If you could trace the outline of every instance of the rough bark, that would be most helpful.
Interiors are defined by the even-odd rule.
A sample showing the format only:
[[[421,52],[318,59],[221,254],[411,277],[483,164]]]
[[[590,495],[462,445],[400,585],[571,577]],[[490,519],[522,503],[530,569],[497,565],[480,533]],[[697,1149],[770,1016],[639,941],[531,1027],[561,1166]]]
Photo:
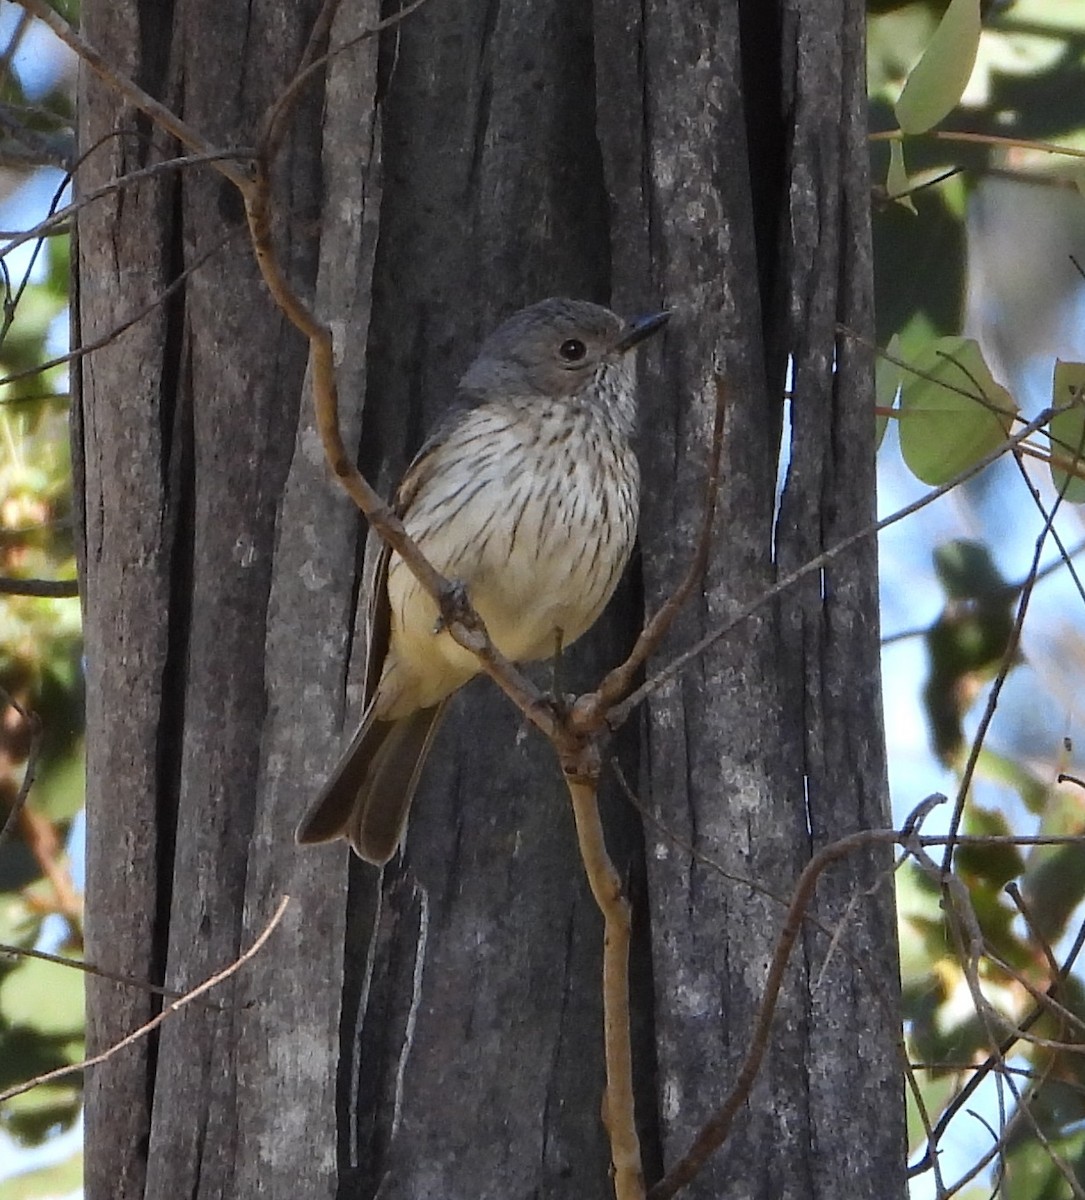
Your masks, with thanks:
[[[275,314],[251,263],[233,196],[212,174],[192,173],[142,185],[80,217],[78,322],[87,341],[151,298],[226,232],[235,234],[168,305],[82,366],[75,456],[82,478],[90,709],[88,955],[110,968],[187,987],[232,959],[288,891],[293,905],[268,950],[219,996],[228,1012],[195,1009],[93,1076],[88,1089],[88,1200],[162,1196],[600,1197],[608,1194],[599,1003],[600,924],[576,859],[572,822],[553,757],[488,683],[464,690],[431,758],[403,858],[378,875],[337,848],[296,850],[291,828],[357,714],[359,521],[325,473],[303,388],[304,346]],[[873,518],[873,452],[868,363],[834,331],[871,323],[861,7],[855,0],[625,5],[617,0],[432,0],[394,31],[335,61],[297,115],[277,173],[278,240],[290,271],[336,332],[344,423],[369,477],[386,489],[445,403],[480,336],[513,308],[547,294],[581,295],[629,311],[675,309],[666,345],[645,355],[643,549],[607,618],[561,665],[567,690],[599,677],[681,573],[697,523],[717,370],[731,393],[726,480],[710,577],[659,659],[719,624],[778,577]],[[641,1125],[650,1180],[679,1154],[728,1087],[745,1047],[782,905],[810,851],[845,832],[887,822],[878,679],[876,548],[871,542],[742,626],[656,695],[614,746],[645,805],[726,875],[649,828],[611,787],[605,813],[613,853],[638,910],[634,994]],[[883,1197],[903,1194],[891,886],[863,895],[887,860],[873,855],[838,868],[819,893],[818,919],[832,929],[847,914],[842,953],[812,926],[785,987],[766,1067],[730,1142],[688,1194],[706,1197]],[[106,54],[222,145],[243,144],[300,54],[315,4],[185,4],[168,24],[159,5],[85,0],[86,31]],[[155,1011],[147,996],[97,982],[88,1004],[93,1047],[108,1045]],[[88,78],[80,97],[84,144],[137,119]],[[130,135],[92,156],[82,187],[147,158],[146,142]],[[776,500],[788,356],[795,362],[786,488]],[[373,3],[342,6],[333,43],[379,19]]]
[[[771,582],[875,519],[869,360],[836,334],[837,322],[867,334],[872,321],[862,7],[856,3],[767,5],[648,4],[641,19],[607,0],[599,11],[600,124],[616,216],[613,228],[616,296],[635,296],[649,278],[687,319],[676,331],[645,422],[653,431],[641,532],[648,607],[666,595],[693,538],[713,399],[712,372],[722,370],[730,397],[727,477],[717,550],[701,606],[692,606],[675,641],[691,641],[717,626]],[[785,895],[811,851],[853,829],[889,824],[880,702],[875,543],[871,541],[737,630],[649,702],[640,793],[671,832],[713,866],[650,831],[648,837],[661,1135],[667,1161],[679,1154],[727,1087],[744,1055]],[[895,939],[888,854],[878,852],[847,863],[822,884],[816,916],[831,930],[844,923],[846,953],[829,954],[829,938],[810,926],[779,1006],[770,1056],[750,1099],[748,1115],[689,1193],[696,1196],[871,1197],[903,1194]],[[789,425],[784,427],[782,403],[789,357],[795,373]],[[787,480],[773,509],[781,455]],[[864,893],[880,877],[879,894]]]

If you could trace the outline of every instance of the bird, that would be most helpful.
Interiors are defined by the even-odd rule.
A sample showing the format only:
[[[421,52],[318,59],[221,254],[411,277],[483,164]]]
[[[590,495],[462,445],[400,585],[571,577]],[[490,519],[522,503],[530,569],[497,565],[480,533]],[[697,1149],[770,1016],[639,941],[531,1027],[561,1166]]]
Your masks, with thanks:
[[[549,658],[587,632],[609,602],[632,552],[639,516],[640,469],[632,445],[636,419],[636,347],[667,324],[668,310],[627,321],[597,303],[552,297],[515,312],[486,339],[459,384],[455,401],[409,465],[394,494],[393,509],[416,544],[437,571],[462,588],[504,657],[518,663]],[[361,725],[297,828],[296,842],[311,845],[344,837],[361,858],[380,867],[393,857],[402,839],[413,795],[449,697],[481,670],[477,658],[441,627],[438,605],[386,543],[371,562],[368,572],[367,651]]]

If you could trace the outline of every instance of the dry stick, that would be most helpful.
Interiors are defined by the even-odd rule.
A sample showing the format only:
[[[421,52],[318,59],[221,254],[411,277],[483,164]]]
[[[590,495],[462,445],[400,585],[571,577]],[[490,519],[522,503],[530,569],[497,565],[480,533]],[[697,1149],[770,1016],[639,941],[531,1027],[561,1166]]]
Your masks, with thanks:
[[[1050,944],[1040,930],[1031,907],[1026,901],[1015,880],[1011,880],[1004,889],[1014,903],[1023,919],[1033,940],[1040,945],[1050,972],[1049,991],[1044,992],[1045,996],[1052,997],[1059,981],[1060,968]],[[1074,1015],[1070,1014],[1072,1020],[1085,1030],[1085,1025]]]
[[[273,153],[281,137],[280,128],[286,113],[295,101],[304,85],[333,58],[352,49],[363,42],[399,24],[429,0],[414,0],[395,13],[318,57],[313,57],[324,23],[329,27],[340,0],[328,0],[318,17],[295,77],[270,107],[262,124],[262,148]]]
[[[24,776],[4,823],[0,830],[0,847],[9,839],[25,803],[35,778],[43,733],[42,722],[35,712],[26,709],[5,690],[0,687],[0,699],[15,709],[31,729],[31,739]]]
[[[14,233],[0,233],[0,237],[7,239],[0,249],[0,259],[21,245],[59,231],[58,227],[66,224],[69,218],[91,203],[143,180],[153,178],[171,170],[200,165],[213,165],[224,160],[247,160],[253,157],[254,151],[240,149],[232,152],[216,151],[207,154],[195,154],[170,158],[141,169],[130,172],[91,191],[80,195],[78,199],[58,209],[31,228]]]
[[[733,872],[674,833],[635,793],[628,782],[617,759],[612,757],[610,764],[627,799],[646,821],[656,829],[660,836],[694,860],[729,882],[736,883],[764,896],[786,909],[789,902],[755,879]],[[899,1024],[899,1015],[890,999],[882,990],[877,979],[869,971],[869,964],[841,941],[839,949],[867,983],[888,1027]],[[928,1140],[933,1136],[933,1125],[902,1035],[898,1034],[895,1044],[901,1067]],[[834,942],[840,935],[814,914],[806,911],[802,918]],[[904,830],[908,834],[919,818],[915,814],[905,823]],[[883,873],[883,878],[895,874],[903,858]],[[933,1165],[937,1174],[939,1165],[935,1158]]]
[[[78,580],[58,580],[20,579],[0,575],[0,594],[35,597],[54,598],[69,598],[78,596]]]
[[[0,955],[7,955],[16,958],[31,958],[78,971],[82,973],[134,988],[141,991],[171,999],[183,997],[184,993],[116,972],[111,972],[94,964],[26,947],[22,947],[0,942]],[[220,1011],[224,1011],[224,1006],[212,1002],[200,1001],[201,1005]]]
[[[1003,1112],[1002,1124],[1004,1132],[993,1148],[1000,1158],[999,1175],[1005,1175],[1005,1164],[1002,1156],[1012,1128],[1019,1123],[1027,1124],[1077,1200],[1085,1200],[1085,1193],[1065,1159],[1056,1152],[1008,1070],[1003,1058],[1000,1077],[1013,1096],[1016,1107],[1012,1120],[1006,1123]],[[992,1023],[1011,1025],[983,996],[977,969],[978,959],[970,957],[968,961],[962,958],[965,977],[978,1015],[991,1042],[998,1046]],[[979,931],[979,923],[963,883],[954,879],[959,886],[960,902],[967,905],[969,916],[968,924],[974,931]],[[1061,1044],[1031,1037],[1024,1039],[1052,1048],[1084,1052],[1085,1047],[1075,1044]],[[1037,1081],[1031,1084],[1033,1091],[1040,1089],[1054,1069],[1055,1061],[1053,1057]],[[951,1197],[973,1176],[971,1172],[946,1193]],[[1002,1097],[1000,1088],[999,1093],[1001,1113]],[[954,911],[959,915],[959,907]]]
[[[125,98],[178,140],[198,154],[214,157],[220,153],[201,134],[115,68],[57,12],[44,0],[15,0],[16,3],[39,19],[110,87],[120,92]],[[244,192],[250,181],[248,174],[233,159],[215,159],[215,168]]]
[[[55,367],[80,360],[115,341],[125,332],[163,304],[182,288],[194,274],[216,255],[239,233],[234,229],[225,234],[203,254],[183,270],[160,292],[145,305],[130,316],[112,326],[101,336],[47,362],[0,377],[0,386],[37,375]],[[54,594],[46,592],[32,592],[28,594]]]
[[[948,834],[952,839],[959,830],[967,797],[988,730],[996,712],[1002,691],[1018,650],[1025,617],[1029,606],[1046,540],[1062,502],[1069,481],[1067,477],[1049,513],[1045,513],[1043,503],[1032,489],[1026,474],[1026,483],[1045,518],[1044,524],[1037,538],[1032,563],[1021,590],[1014,622],[1000,668],[992,684],[961,778],[949,823]],[[943,853],[942,870],[944,875],[948,875],[954,852],[954,845],[951,839]]]
[[[768,1045],[769,1035],[779,993],[790,956],[821,873],[830,865],[869,845],[902,840],[902,834],[896,830],[860,830],[825,847],[811,858],[799,876],[769,967],[747,1053],[730,1093],[722,1105],[702,1128],[688,1151],[648,1193],[647,1200],[668,1200],[693,1179],[708,1158],[726,1139],[733,1121],[748,1097],[757,1076]]]
[[[739,609],[733,617],[684,651],[611,710],[607,723],[613,729],[618,728],[647,696],[681,672],[687,664],[779,596],[813,573],[818,571],[862,541],[877,534],[929,505],[993,463],[1069,406],[1048,407],[1013,435],[953,478],[887,517],[855,532],[790,573],[762,593],[758,598]]]
[[[635,1117],[628,984],[628,970],[631,924],[630,905],[623,892],[621,881],[607,852],[597,799],[599,768],[598,747],[590,741],[581,753],[562,759],[573,811],[581,856],[594,899],[604,919],[603,990],[606,1084],[602,1116],[610,1138],[616,1200],[644,1200],[644,1181]]]
[[[171,1003],[158,1015],[101,1053],[76,1063],[48,1072],[0,1093],[0,1104],[35,1087],[103,1063],[123,1049],[149,1034],[171,1016],[234,974],[258,953],[281,920],[290,900],[289,895],[284,895],[270,920],[251,946],[229,965]]]
[[[984,955],[987,960],[1024,989],[1036,1004],[1043,1006],[1044,1010],[1059,1022],[1059,1040],[1065,1045],[1074,1046],[1074,1053],[1085,1054],[1085,1041],[1065,1042],[1067,1025],[1072,1026],[1080,1035],[1085,1033],[1085,1021],[1054,998],[1054,992],[1050,984],[1045,987],[1038,986],[1022,971],[1005,960],[990,943],[989,939],[984,938]],[[1039,942],[1042,952],[1053,961],[1050,948],[1042,937],[1030,926],[1029,932],[1034,940]],[[1033,1044],[1043,1045],[1046,1039],[1040,1039],[1022,1030],[1018,1039]],[[1005,1021],[1006,1026],[1016,1033],[1019,1027],[1015,1021]]]
[[[1085,150],[1048,142],[968,132],[936,131],[929,131],[915,137],[925,137],[940,141],[983,145],[1004,148],[1027,149],[1074,158],[1085,158]],[[868,135],[868,141],[874,142],[883,141],[904,140],[906,135],[899,129],[879,131]]]

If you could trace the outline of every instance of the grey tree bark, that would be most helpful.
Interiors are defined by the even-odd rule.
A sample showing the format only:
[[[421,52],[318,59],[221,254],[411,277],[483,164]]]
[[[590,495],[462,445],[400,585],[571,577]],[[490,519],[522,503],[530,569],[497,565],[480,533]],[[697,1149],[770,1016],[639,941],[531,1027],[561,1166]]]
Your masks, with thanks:
[[[263,291],[229,187],[201,169],[130,187],[80,215],[76,325],[84,342],[100,336],[194,267],[170,299],[78,370],[74,460],[81,479],[89,689],[87,957],[109,968],[186,989],[232,959],[289,893],[288,916],[263,953],[216,996],[223,1009],[193,1006],[89,1079],[87,1198],[172,1197],[605,1197],[609,1191],[601,1099],[600,924],[577,861],[572,824],[553,757],[487,682],[465,689],[431,759],[403,857],[379,875],[338,848],[297,850],[292,826],[358,712],[360,523],[322,464],[304,382],[305,348]],[[642,549],[607,616],[563,666],[566,689],[587,686],[615,661],[681,574],[697,527],[717,371],[730,392],[725,484],[710,575],[653,667],[723,621],[777,578],[874,519],[870,362],[836,327],[871,328],[862,5],[853,0],[625,5],[616,0],[432,0],[393,30],[334,60],[296,113],[276,171],[277,240],[289,273],[336,331],[344,428],[367,475],[386,490],[444,404],[479,338],[510,310],[547,294],[583,295],[626,311],[673,307],[666,344],[644,356]],[[610,779],[604,799],[609,842],[636,908],[633,993],[641,1129],[650,1181],[675,1160],[727,1090],[741,1060],[790,887],[811,852],[844,833],[888,823],[879,693],[876,546],[870,540],[742,625],[651,698],[613,747],[627,777],[668,833],[643,821]],[[687,1193],[692,1197],[887,1197],[904,1194],[894,922],[887,855],[851,859],[823,882],[777,1012],[769,1058],[731,1139]],[[222,146],[245,145],[301,53],[317,4],[193,0],[170,14],[148,0],[84,0],[85,31],[104,54]],[[169,143],[89,76],[80,97],[84,146],[123,129],[87,159],[83,189],[153,160]],[[146,994],[94,980],[88,1006],[92,1050],[110,1045],[157,1009]],[[372,26],[382,15],[371,0],[341,7],[332,43]]]

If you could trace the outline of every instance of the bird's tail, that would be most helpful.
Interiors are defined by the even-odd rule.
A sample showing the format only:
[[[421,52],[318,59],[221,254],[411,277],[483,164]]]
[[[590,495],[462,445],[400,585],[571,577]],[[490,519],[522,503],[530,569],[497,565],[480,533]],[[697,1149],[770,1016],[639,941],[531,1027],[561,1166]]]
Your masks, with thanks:
[[[369,715],[297,828],[296,841],[302,844],[320,843],[344,836],[363,859],[381,866],[393,856],[401,838],[422,767],[445,707],[444,702],[393,721],[381,721]]]

